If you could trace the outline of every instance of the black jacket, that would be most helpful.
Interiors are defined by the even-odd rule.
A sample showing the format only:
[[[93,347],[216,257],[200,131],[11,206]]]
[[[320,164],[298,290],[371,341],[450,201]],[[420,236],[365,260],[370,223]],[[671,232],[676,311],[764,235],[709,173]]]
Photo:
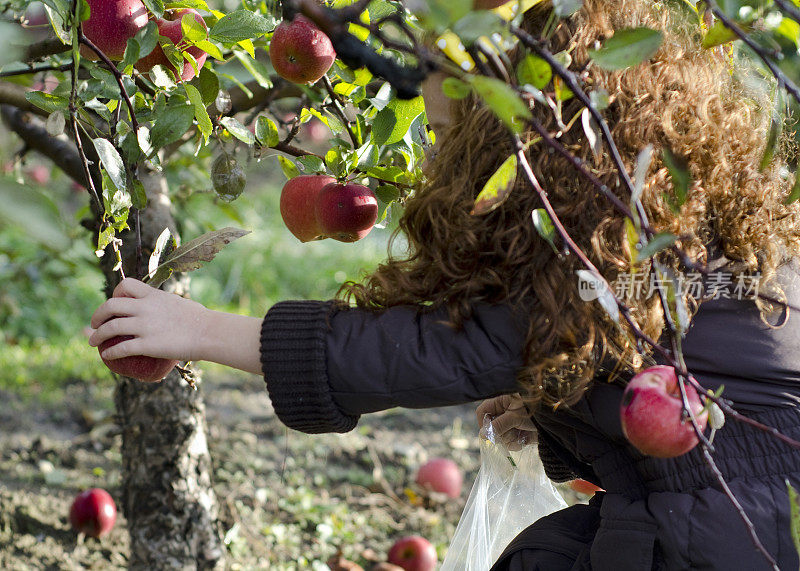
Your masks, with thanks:
[[[577,406],[555,412],[540,410],[533,417],[540,430],[540,452],[551,477],[563,479],[578,475],[607,489],[588,506],[576,506],[544,518],[520,536],[496,569],[584,569],[629,571],[655,569],[770,569],[762,555],[755,550],[746,528],[697,450],[678,458],[662,460],[644,457],[626,443],[618,420],[622,387],[599,378]],[[460,331],[449,326],[443,312],[420,313],[411,308],[397,307],[378,313],[342,307],[331,302],[293,301],[276,304],[267,314],[262,327],[262,361],[267,387],[277,415],[289,427],[309,433],[352,430],[361,414],[394,407],[425,408],[475,401],[518,390],[515,379],[525,338],[524,318],[505,306],[478,306]],[[725,384],[724,396],[734,401],[740,410],[800,440],[800,322],[796,316],[776,329],[763,322],[752,300],[720,299],[703,303],[683,343],[688,368],[709,389]],[[800,453],[765,434],[730,420],[715,437],[715,459],[767,549],[784,569],[797,569],[799,560],[790,538],[789,507],[785,478],[800,489]],[[781,268],[781,278],[790,304],[800,307],[800,274],[796,262]]]

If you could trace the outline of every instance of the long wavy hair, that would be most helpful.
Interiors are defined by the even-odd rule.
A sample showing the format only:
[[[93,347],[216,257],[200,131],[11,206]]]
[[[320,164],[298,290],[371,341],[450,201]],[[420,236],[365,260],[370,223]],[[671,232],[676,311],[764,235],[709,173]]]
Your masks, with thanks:
[[[644,146],[653,145],[654,159],[646,176],[642,201],[652,228],[680,236],[679,247],[700,264],[708,261],[710,251],[718,251],[737,263],[740,272],[760,272],[762,284],[771,283],[777,266],[800,250],[800,207],[784,204],[791,185],[782,161],[794,150],[786,138],[779,157],[765,169],[760,168],[772,111],[770,95],[744,87],[725,49],[702,50],[699,26],[689,25],[683,16],[653,0],[586,0],[582,9],[562,24],[550,38],[552,52],[567,50],[571,56],[570,68],[582,74],[589,89],[608,91],[611,104],[604,112],[629,173]],[[531,402],[552,406],[573,404],[582,396],[602,362],[612,362],[628,373],[644,364],[631,335],[612,321],[598,303],[581,301],[576,271],[584,268],[575,255],[566,254],[559,238],[560,253],[540,237],[531,220],[531,212],[543,206],[535,190],[520,176],[507,201],[484,217],[470,214],[476,197],[494,171],[514,152],[507,130],[476,97],[452,104],[452,124],[437,140],[438,152],[427,168],[428,182],[407,200],[398,231],[407,235],[408,251],[401,257],[391,257],[361,283],[346,283],[339,297],[376,310],[403,304],[417,305],[422,311],[445,307],[455,326],[468,319],[475,303],[509,303],[529,318],[519,382]],[[651,272],[650,264],[632,265],[624,216],[565,160],[539,141],[527,150],[528,159],[567,231],[611,283],[627,271]],[[657,53],[648,61],[622,71],[607,71],[591,63],[588,52],[622,28],[645,26],[662,31],[665,39]],[[607,153],[595,158],[578,120],[559,139],[626,203],[631,199]],[[634,319],[651,338],[659,339],[665,323],[658,295],[625,298]],[[676,214],[669,206],[675,191],[661,152],[665,149],[685,161],[692,179],[687,199]],[[540,35],[550,9],[546,1],[528,11],[523,26],[533,34]],[[551,109],[536,102],[532,112],[552,133],[559,130]],[[580,113],[583,105],[571,98],[560,110],[566,121]],[[668,267],[684,271],[675,255],[665,251],[660,258]],[[691,316],[701,300],[686,294]],[[523,136],[534,141],[535,132]]]

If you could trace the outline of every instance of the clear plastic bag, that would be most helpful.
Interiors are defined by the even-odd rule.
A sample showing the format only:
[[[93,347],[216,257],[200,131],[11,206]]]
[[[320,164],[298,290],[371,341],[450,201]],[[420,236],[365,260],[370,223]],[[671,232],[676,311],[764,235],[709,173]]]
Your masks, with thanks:
[[[523,530],[538,519],[568,506],[546,475],[535,445],[524,446],[519,452],[511,452],[494,434],[491,424],[487,419],[480,434],[481,465],[440,571],[488,571],[509,543]]]

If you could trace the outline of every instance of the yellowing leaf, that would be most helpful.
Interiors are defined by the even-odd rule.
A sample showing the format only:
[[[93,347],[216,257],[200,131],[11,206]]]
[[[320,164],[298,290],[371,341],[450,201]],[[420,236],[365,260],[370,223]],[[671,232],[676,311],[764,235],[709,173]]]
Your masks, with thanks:
[[[518,162],[516,155],[510,155],[490,178],[485,185],[477,197],[473,208],[470,214],[477,215],[481,215],[486,214],[494,210],[504,202],[514,187],[516,179]]]

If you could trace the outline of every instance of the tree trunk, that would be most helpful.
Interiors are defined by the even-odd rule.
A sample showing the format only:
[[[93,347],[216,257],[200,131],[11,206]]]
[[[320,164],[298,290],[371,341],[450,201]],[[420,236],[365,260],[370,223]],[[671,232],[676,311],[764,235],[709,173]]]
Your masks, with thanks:
[[[217,501],[211,485],[211,462],[206,439],[205,409],[200,390],[193,390],[175,369],[161,383],[143,383],[133,379],[121,378],[116,388],[115,401],[119,424],[122,431],[122,506],[129,525],[131,550],[130,569],[212,569],[221,566],[223,551],[217,519]],[[165,227],[175,227],[163,177],[158,174],[139,173],[148,195],[148,206],[140,215],[143,266],[147,266],[147,260],[158,236]],[[127,276],[137,276],[136,221],[133,210],[129,221],[132,231],[123,236],[123,267]],[[102,260],[109,294],[119,280],[118,272],[112,271],[114,255],[108,251]],[[167,282],[163,288],[180,294],[186,291],[188,279],[184,276]]]

